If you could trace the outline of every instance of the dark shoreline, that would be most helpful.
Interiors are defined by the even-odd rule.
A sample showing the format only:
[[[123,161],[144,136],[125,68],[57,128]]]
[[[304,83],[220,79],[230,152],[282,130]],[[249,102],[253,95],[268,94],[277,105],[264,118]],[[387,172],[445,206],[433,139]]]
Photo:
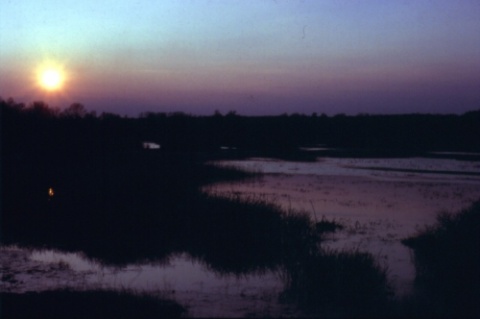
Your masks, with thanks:
[[[1,317],[6,319],[11,318],[111,318],[178,318],[185,316],[186,309],[175,302],[170,300],[165,300],[150,296],[117,291],[97,290],[85,291],[57,290],[55,291],[32,292],[20,294],[0,292],[0,309]]]

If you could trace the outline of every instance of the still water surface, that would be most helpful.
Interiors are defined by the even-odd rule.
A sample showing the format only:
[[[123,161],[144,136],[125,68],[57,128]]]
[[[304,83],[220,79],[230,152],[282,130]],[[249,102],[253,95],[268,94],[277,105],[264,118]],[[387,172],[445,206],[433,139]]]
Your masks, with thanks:
[[[222,196],[258,197],[281,206],[284,210],[301,211],[308,213],[314,221],[324,218],[342,223],[346,228],[327,238],[324,247],[339,250],[356,250],[370,252],[376,257],[378,262],[388,268],[388,274],[398,295],[410,293],[415,274],[410,251],[400,243],[400,240],[413,235],[427,225],[433,224],[438,213],[442,211],[454,212],[468,206],[474,201],[480,199],[480,162],[415,157],[417,158],[318,158],[316,162],[289,162],[263,158],[254,158],[242,161],[220,161],[216,165],[234,166],[249,171],[264,173],[263,177],[249,182],[224,183],[206,187],[205,191]]]
[[[264,158],[253,158],[240,161],[220,161],[213,164],[232,166],[265,174],[249,181],[220,183],[206,187],[202,191],[220,196],[258,197],[281,206],[284,210],[308,212],[313,220],[324,218],[336,220],[344,225],[345,229],[328,237],[323,245],[330,249],[367,251],[373,254],[378,262],[389,268],[388,273],[398,295],[410,292],[415,274],[409,250],[400,243],[401,239],[411,235],[426,225],[432,224],[438,212],[444,210],[455,211],[480,198],[480,162],[422,158],[394,159],[354,159],[320,158],[315,162],[302,163],[281,161]],[[163,263],[134,265],[118,268],[104,266],[86,259],[81,253],[65,253],[49,250],[26,251],[16,247],[2,248],[11,252],[3,255],[6,269],[16,268],[16,282],[2,282],[1,290],[18,292],[69,287],[80,289],[103,288],[126,289],[148,292],[173,299],[188,308],[190,316],[277,316],[296,315],[294,310],[278,302],[278,297],[283,288],[281,275],[274,271],[238,276],[221,274],[213,271],[203,264],[185,254],[174,255]]]

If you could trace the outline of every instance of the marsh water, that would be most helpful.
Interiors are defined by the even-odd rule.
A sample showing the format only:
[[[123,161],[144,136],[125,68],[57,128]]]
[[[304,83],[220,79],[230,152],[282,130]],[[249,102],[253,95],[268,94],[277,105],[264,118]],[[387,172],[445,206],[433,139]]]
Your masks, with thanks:
[[[208,187],[207,191],[225,196],[258,197],[281,206],[285,210],[308,213],[316,222],[322,219],[335,220],[341,223],[345,228],[328,237],[322,245],[326,248],[349,251],[354,250],[370,252],[376,257],[378,262],[387,267],[389,275],[397,293],[401,295],[410,292],[415,274],[409,249],[401,244],[401,240],[434,223],[438,212],[454,212],[469,205],[480,197],[480,162],[425,158],[320,158],[313,162],[288,162],[262,158],[255,158],[245,161],[226,161],[218,164],[223,165],[231,165],[245,169],[264,173],[263,178],[247,183],[225,183]]]
[[[480,162],[439,158],[418,157],[414,158],[342,158],[320,157],[314,162],[292,162],[268,158],[216,161],[212,165],[231,166],[259,173],[257,177],[243,181],[217,183],[203,188],[204,192],[226,197],[257,198],[275,204],[292,213],[307,213],[314,222],[323,219],[334,220],[343,225],[343,229],[327,236],[322,244],[327,249],[364,251],[373,254],[378,262],[388,268],[388,275],[398,295],[410,293],[415,274],[410,251],[400,243],[400,239],[413,235],[424,227],[434,223],[437,213],[444,211],[456,212],[480,198]],[[278,298],[283,288],[281,273],[274,270],[238,275],[221,273],[186,254],[176,254],[161,262],[112,267],[87,259],[82,253],[66,253],[50,250],[29,250],[13,246],[2,247],[2,276],[11,280],[1,280],[0,290],[23,292],[70,287],[78,289],[102,288],[129,289],[168,297],[187,307],[189,316],[295,316],[295,309],[279,302]]]

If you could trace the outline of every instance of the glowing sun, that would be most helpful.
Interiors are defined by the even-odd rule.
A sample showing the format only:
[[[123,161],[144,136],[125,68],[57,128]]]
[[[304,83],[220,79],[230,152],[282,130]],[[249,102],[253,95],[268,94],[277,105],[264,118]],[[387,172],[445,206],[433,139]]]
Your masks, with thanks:
[[[35,69],[35,80],[39,88],[45,91],[49,92],[60,91],[64,87],[67,77],[64,65],[56,61],[50,61],[45,61],[39,64]]]
[[[59,69],[53,68],[47,68],[39,72],[38,79],[40,85],[46,90],[51,91],[55,91],[61,89],[63,85],[64,80],[64,76],[63,72]]]

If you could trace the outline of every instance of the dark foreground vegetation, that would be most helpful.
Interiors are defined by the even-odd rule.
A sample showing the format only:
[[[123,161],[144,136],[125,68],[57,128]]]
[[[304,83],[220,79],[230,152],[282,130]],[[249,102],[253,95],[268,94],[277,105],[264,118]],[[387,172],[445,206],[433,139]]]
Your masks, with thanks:
[[[195,117],[178,114],[146,114],[137,119],[122,118],[112,114],[97,115],[86,111],[81,105],[73,105],[61,113],[40,102],[27,106],[0,99],[2,160],[1,175],[1,243],[82,252],[87,256],[104,264],[123,266],[132,263],[164,261],[174,253],[186,253],[206,264],[212,271],[238,275],[269,270],[280,271],[285,281],[285,290],[281,297],[283,301],[297,304],[306,314],[336,316],[387,316],[452,314],[457,302],[443,295],[447,301],[438,309],[434,307],[443,300],[429,290],[429,276],[449,277],[452,281],[432,280],[450,292],[449,285],[461,284],[452,275],[429,265],[422,256],[438,245],[438,260],[448,262],[454,246],[466,247],[469,240],[459,241],[457,237],[421,235],[416,239],[409,239],[404,242],[415,250],[420,286],[427,293],[406,301],[395,301],[384,269],[376,264],[372,256],[358,252],[332,252],[321,249],[322,234],[342,226],[325,220],[315,223],[303,214],[283,212],[276,206],[256,199],[223,198],[201,193],[200,188],[209,183],[224,180],[255,178],[254,174],[208,165],[209,160],[221,157],[265,153],[291,158],[301,145],[324,143],[334,147],[366,147],[375,154],[381,149],[391,155],[406,151],[433,150],[480,151],[480,142],[471,136],[480,136],[479,111],[459,116],[418,115],[393,117],[361,116],[357,117],[291,116],[256,118],[242,117],[235,114]],[[67,298],[77,305],[98,304],[91,296],[103,292],[60,292],[20,295],[3,294],[3,311],[14,305],[28,304],[37,309],[38,302],[47,304],[53,299]],[[136,296],[109,295],[103,299],[127,298],[125,305],[135,311],[144,302],[152,315],[157,314],[158,302],[138,301]],[[478,296],[478,289],[457,290],[461,300],[472,300]],[[161,150],[141,149],[144,140],[161,144]],[[471,256],[467,253],[456,256],[458,272]],[[236,146],[237,150],[226,153],[218,150],[223,145]],[[465,314],[478,314],[478,308],[471,306]],[[478,204],[472,210],[478,218]],[[102,316],[103,312],[93,313],[88,316]],[[465,227],[473,227],[474,223],[468,222]]]
[[[23,294],[5,293],[0,293],[1,317],[5,319],[16,318],[50,318],[54,319],[61,318],[81,319],[94,318],[123,318],[127,319],[142,318],[177,318],[182,317],[185,313],[185,309],[181,306],[172,301],[159,299],[151,296],[126,293],[127,292],[107,291],[98,290],[96,291],[76,291],[63,290],[59,291],[32,292]]]
[[[417,297],[421,299],[427,299],[432,313],[437,316],[460,317],[480,317],[480,200],[457,214],[445,213],[438,215],[437,224],[427,228],[417,235],[402,241],[414,251],[416,274]]]
[[[307,313],[324,317],[381,317],[394,314],[389,307],[389,303],[393,294],[386,275],[386,270],[379,266],[370,254],[358,252],[343,252],[318,250],[308,255],[302,257],[301,261],[294,264],[287,264],[286,281],[286,288],[282,295],[284,299],[297,304]]]

